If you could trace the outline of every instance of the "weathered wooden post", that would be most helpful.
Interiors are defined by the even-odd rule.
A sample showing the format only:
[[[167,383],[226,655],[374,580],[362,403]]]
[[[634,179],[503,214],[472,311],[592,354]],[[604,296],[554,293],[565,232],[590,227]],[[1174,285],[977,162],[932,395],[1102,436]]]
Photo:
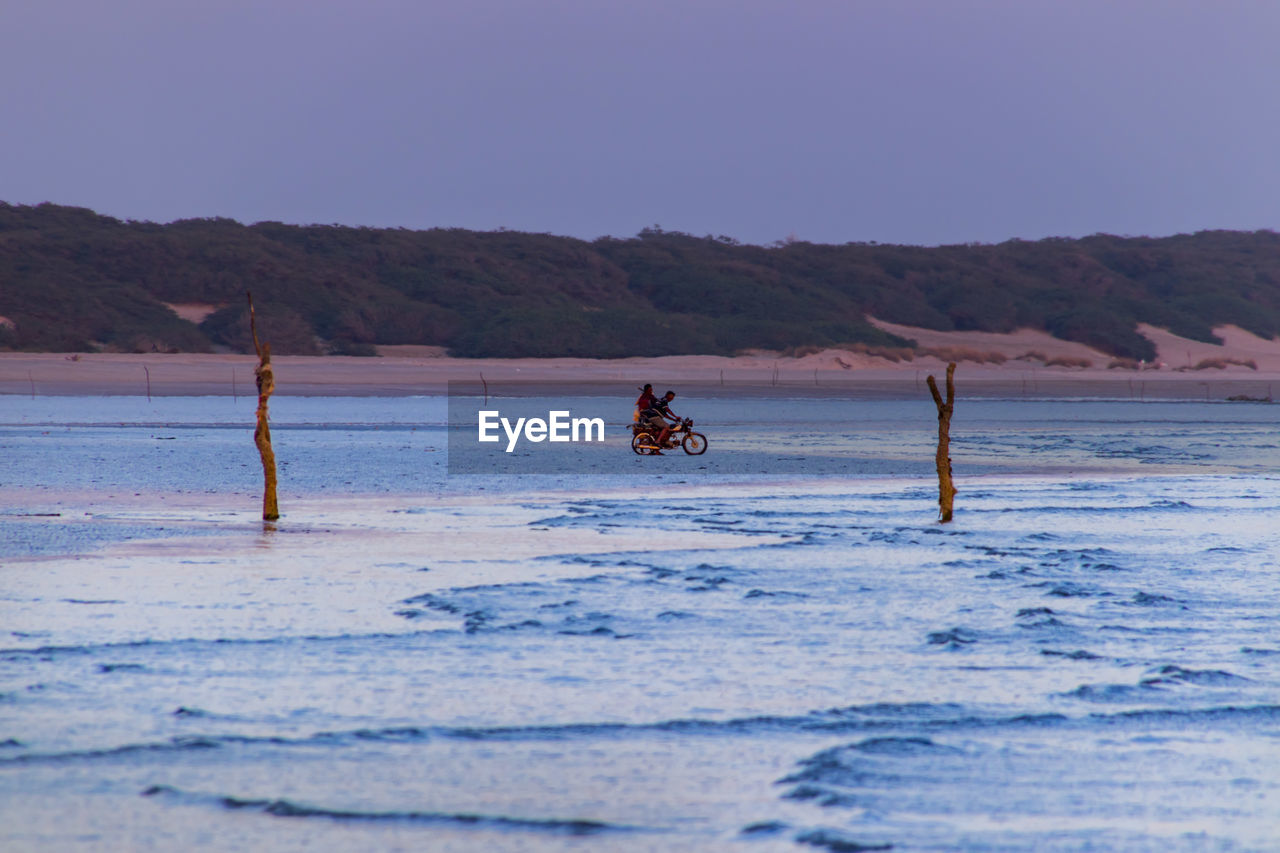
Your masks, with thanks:
[[[248,298],[252,338],[259,360],[255,373],[258,391],[257,423],[254,434],[254,440],[260,454],[264,473],[263,520],[274,521],[279,518],[276,492],[277,482],[276,465],[270,437],[268,422],[268,400],[274,389],[273,371],[270,362],[270,343],[260,344],[256,331],[256,323],[251,294],[247,293]]]
[[[939,481],[939,494],[940,522],[945,523],[952,521],[954,497],[956,493],[952,478],[951,461],[949,455],[949,425],[954,406],[954,375],[956,363],[950,362],[946,372],[946,399],[944,403],[933,375],[927,376],[927,383],[938,410],[938,443],[936,455],[936,465]]]

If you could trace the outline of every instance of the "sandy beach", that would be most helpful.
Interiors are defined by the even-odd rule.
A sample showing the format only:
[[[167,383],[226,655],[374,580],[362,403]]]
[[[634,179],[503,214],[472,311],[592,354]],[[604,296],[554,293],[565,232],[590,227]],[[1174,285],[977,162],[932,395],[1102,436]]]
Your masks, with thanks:
[[[580,393],[614,393],[646,381],[709,394],[740,393],[752,388],[786,388],[798,394],[872,396],[924,393],[924,376],[943,372],[946,362],[936,354],[897,362],[864,353],[833,348],[797,357],[762,352],[734,357],[694,355],[617,359],[462,359],[447,357],[437,347],[381,346],[379,358],[282,356],[273,358],[278,394],[296,396],[400,396],[444,393],[451,380],[501,393],[517,384],[573,385]],[[885,330],[917,340],[920,347],[960,356],[957,381],[965,393],[982,396],[1019,396],[1225,399],[1232,396],[1267,398],[1280,376],[1280,344],[1230,326],[1217,329],[1223,345],[1192,341],[1152,327],[1139,329],[1158,346],[1158,361],[1137,369],[1101,352],[1030,329],[1008,334],[934,331],[877,322]],[[255,357],[235,354],[84,354],[0,352],[0,394],[20,395],[253,396]],[[1054,360],[1082,364],[1089,367],[1053,364]]]

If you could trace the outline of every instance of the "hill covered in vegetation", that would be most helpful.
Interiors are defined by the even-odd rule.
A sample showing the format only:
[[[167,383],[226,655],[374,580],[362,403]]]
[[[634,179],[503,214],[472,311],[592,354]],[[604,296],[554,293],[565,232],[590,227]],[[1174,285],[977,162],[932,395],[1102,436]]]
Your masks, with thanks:
[[[1273,232],[1209,232],[1160,238],[1106,236],[934,247],[791,242],[765,247],[648,228],[634,238],[591,241],[541,234],[440,229],[421,231],[199,219],[162,224],[116,220],[79,207],[0,205],[0,349],[59,351],[251,351],[244,292],[252,290],[261,328],[277,353],[372,353],[375,344],[432,344],[464,357],[630,356],[688,353],[732,354],[743,349],[849,344],[899,345],[903,343],[865,321],[868,315],[901,324],[945,330],[1009,331],[1028,326],[1129,358],[1152,358],[1155,350],[1134,328],[1142,321],[1197,340],[1213,340],[1212,327],[1230,322],[1269,339],[1280,332],[1280,236]],[[198,324],[181,318],[169,305],[208,304],[213,310]]]

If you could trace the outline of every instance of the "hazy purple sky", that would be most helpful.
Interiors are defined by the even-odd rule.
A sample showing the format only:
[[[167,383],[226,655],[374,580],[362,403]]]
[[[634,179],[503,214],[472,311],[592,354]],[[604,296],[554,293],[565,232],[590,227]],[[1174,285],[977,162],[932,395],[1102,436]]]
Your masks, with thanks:
[[[160,221],[206,216],[379,226],[507,228],[583,236],[629,236],[650,225],[765,244],[791,235],[818,242],[875,241],[931,244],[1109,233],[1162,235],[1208,228],[1280,228],[1280,2],[1221,0],[929,0],[454,0],[0,0],[0,200],[26,204],[47,201],[89,207],[117,217]]]

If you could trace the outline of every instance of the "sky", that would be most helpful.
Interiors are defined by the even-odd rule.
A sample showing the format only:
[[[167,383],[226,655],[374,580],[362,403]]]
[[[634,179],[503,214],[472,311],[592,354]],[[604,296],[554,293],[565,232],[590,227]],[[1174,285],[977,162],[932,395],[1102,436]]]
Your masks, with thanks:
[[[630,236],[649,226],[765,244],[792,238],[824,243],[883,242],[925,245],[1110,234],[1161,236],[1207,229],[1280,229],[1280,2],[1254,0],[326,0],[0,0],[0,202],[73,204],[123,219],[162,221],[200,217],[411,228],[511,229],[582,237]]]

